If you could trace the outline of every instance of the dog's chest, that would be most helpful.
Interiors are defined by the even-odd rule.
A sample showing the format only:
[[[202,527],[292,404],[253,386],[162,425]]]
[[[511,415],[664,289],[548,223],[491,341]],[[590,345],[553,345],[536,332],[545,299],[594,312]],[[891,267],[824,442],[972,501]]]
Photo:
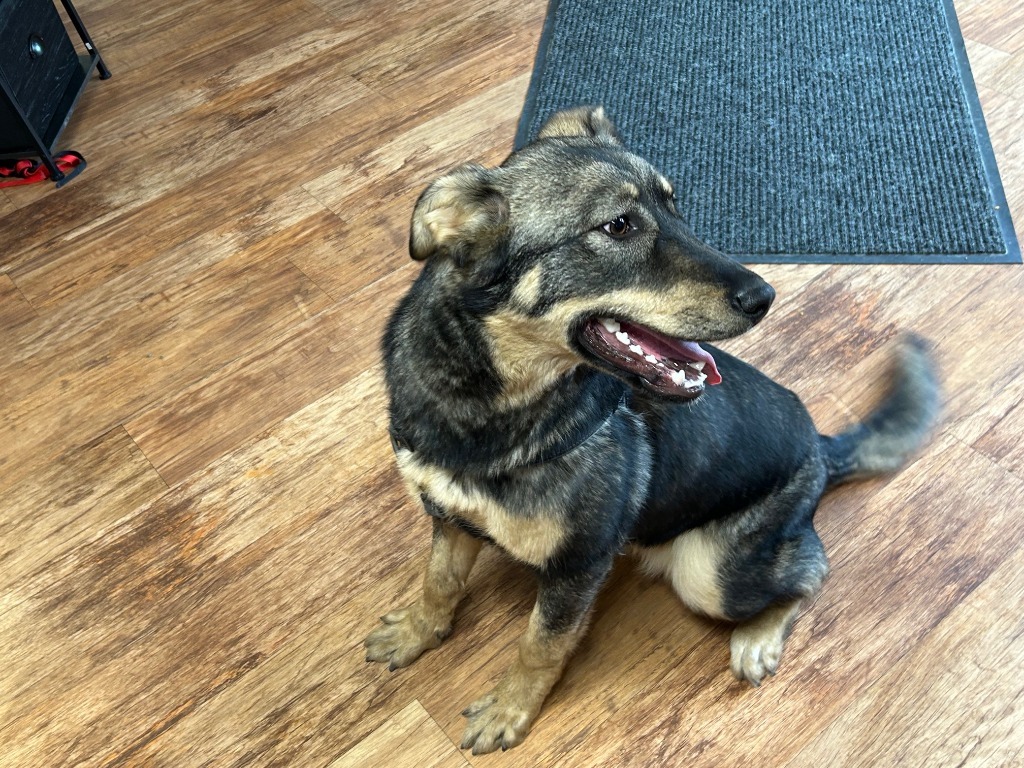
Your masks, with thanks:
[[[511,509],[482,487],[471,481],[456,478],[450,471],[418,460],[411,450],[399,450],[396,454],[397,464],[410,493],[417,500],[424,496],[434,503],[443,517],[455,518],[469,524],[471,528],[481,532],[514,557],[532,565],[541,566],[562,546],[567,535],[565,522],[556,510],[534,509],[521,511]]]

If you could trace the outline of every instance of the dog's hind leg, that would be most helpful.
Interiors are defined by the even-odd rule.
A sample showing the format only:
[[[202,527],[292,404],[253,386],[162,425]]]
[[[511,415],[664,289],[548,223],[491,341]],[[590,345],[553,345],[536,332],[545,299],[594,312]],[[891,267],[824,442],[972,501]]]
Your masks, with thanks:
[[[682,600],[693,610],[715,618],[737,622],[731,641],[731,669],[738,678],[758,686],[765,676],[776,671],[787,635],[800,609],[816,595],[828,573],[827,557],[811,521],[825,483],[826,471],[820,456],[814,456],[784,486],[742,511],[681,534],[667,544],[639,550],[642,565],[651,575],[664,574]]]
[[[790,528],[783,537],[767,537],[751,549],[734,551],[720,575],[723,586],[723,605],[725,617],[739,622],[731,637],[731,670],[737,678],[758,687],[766,675],[775,675],[790,630],[799,612],[815,598],[828,572],[827,559],[819,539],[808,518],[795,532]]]
[[[530,617],[527,631],[520,640],[517,658],[494,689],[468,707],[463,713],[469,719],[461,744],[462,749],[472,748],[473,755],[516,746],[526,737],[549,692],[561,676],[568,659],[582,637],[593,601],[611,566],[610,559],[579,573],[555,577],[542,575],[537,600]]]
[[[431,552],[420,598],[409,607],[394,611],[382,617],[383,626],[379,627],[365,639],[367,661],[388,662],[391,670],[409,665],[425,651],[439,646],[450,633],[455,610],[465,593],[467,579],[483,542],[449,523],[435,518]]]

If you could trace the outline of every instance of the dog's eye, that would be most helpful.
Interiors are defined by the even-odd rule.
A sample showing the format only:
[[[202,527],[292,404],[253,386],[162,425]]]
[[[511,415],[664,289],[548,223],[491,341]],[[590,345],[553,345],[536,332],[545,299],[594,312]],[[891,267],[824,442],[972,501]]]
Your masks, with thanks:
[[[614,238],[621,239],[630,234],[636,228],[627,216],[623,215],[615,218],[601,226],[602,231]]]

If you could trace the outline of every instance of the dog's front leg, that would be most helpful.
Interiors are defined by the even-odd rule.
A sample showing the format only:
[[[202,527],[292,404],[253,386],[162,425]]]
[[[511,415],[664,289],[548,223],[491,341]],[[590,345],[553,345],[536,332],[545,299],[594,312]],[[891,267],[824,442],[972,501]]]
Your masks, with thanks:
[[[467,579],[481,547],[482,542],[443,520],[435,519],[431,552],[420,598],[409,607],[393,611],[381,618],[385,626],[379,627],[366,638],[367,661],[388,662],[390,670],[409,665],[426,650],[437,647],[450,633],[456,607],[465,593]]]
[[[463,713],[469,721],[461,743],[461,749],[472,748],[473,754],[492,752],[499,747],[503,750],[516,746],[525,738],[546,697],[561,675],[569,657],[583,634],[593,601],[610,568],[610,560],[603,567],[569,577],[542,576],[536,603],[530,617],[527,631],[519,642],[518,657],[495,688],[467,708]]]

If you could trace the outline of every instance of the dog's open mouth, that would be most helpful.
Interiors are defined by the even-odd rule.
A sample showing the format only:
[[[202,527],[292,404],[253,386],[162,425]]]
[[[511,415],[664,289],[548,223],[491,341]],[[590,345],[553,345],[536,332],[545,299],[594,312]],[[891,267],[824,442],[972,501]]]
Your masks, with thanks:
[[[636,324],[604,317],[587,320],[579,335],[580,341],[587,350],[615,368],[637,376],[645,387],[656,393],[678,399],[691,399],[700,395],[707,385],[716,385],[722,380],[712,356],[695,342],[677,339]]]

